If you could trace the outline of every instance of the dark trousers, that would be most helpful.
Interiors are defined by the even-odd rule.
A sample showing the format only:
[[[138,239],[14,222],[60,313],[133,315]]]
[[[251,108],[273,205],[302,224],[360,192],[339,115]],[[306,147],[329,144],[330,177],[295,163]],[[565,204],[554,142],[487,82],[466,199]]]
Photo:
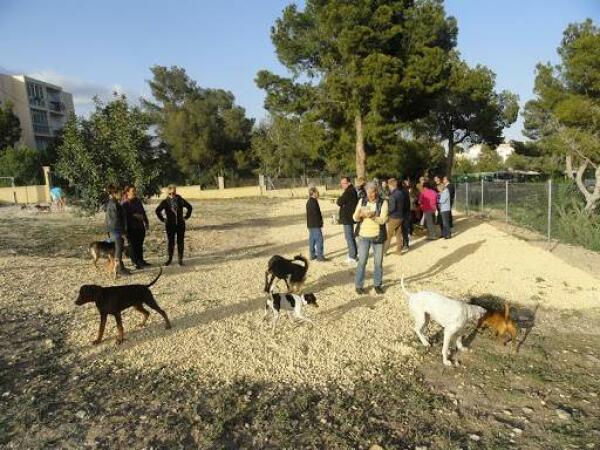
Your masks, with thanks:
[[[402,223],[402,228],[403,244],[404,248],[408,248],[409,246],[409,236],[412,232],[412,226],[411,215],[406,215]]]
[[[175,239],[177,240],[177,244],[178,256],[179,260],[183,260],[184,246],[185,223],[175,225],[167,225],[166,230],[168,241],[168,258],[171,262],[174,253]]]
[[[133,228],[128,231],[128,238],[130,246],[130,257],[132,262],[136,265],[140,265],[144,262],[143,253],[143,245],[145,238],[145,228]]]

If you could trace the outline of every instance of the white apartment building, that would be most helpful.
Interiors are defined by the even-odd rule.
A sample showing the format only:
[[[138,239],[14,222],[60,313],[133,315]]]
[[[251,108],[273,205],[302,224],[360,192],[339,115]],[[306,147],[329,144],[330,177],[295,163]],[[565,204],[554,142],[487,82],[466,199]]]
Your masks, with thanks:
[[[481,153],[482,148],[482,144],[477,144],[469,146],[463,153],[458,153],[457,156],[459,158],[464,158],[469,160],[472,162],[477,162]],[[499,155],[503,163],[505,163],[508,157],[514,153],[514,149],[509,142],[505,142],[500,144],[496,149],[497,154]]]
[[[43,151],[64,126],[70,113],[74,111],[72,94],[64,91],[61,87],[22,75],[8,75],[0,74],[0,104],[4,105],[8,100],[13,104],[13,111],[19,118],[22,132],[20,144]]]

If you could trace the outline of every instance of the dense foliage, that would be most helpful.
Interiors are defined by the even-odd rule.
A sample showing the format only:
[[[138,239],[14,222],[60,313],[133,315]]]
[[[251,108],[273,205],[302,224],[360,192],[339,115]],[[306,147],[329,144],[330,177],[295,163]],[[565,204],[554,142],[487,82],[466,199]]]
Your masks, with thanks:
[[[135,185],[142,196],[156,193],[161,174],[157,163],[158,159],[157,148],[153,145],[148,131],[149,125],[148,117],[136,107],[131,107],[124,96],[120,96],[105,104],[96,99],[96,109],[88,119],[71,115],[63,131],[62,141],[58,148],[58,161],[56,169],[60,177],[68,181],[69,185],[75,189],[83,209],[90,212],[96,211],[106,199],[105,189],[108,183],[123,186],[127,184]]]
[[[585,210],[588,214],[596,210],[600,201],[600,29],[589,20],[582,23],[569,25],[565,31],[558,52],[561,58],[561,64],[555,67],[549,64],[538,64],[534,90],[536,99],[527,102],[525,109],[525,134],[536,142],[547,154],[556,155],[564,160],[566,175],[574,180],[585,200]],[[595,179],[595,187],[588,187],[584,179],[591,174]]]
[[[148,82],[155,101],[144,101],[144,105],[153,121],[159,138],[188,181],[193,182],[205,182],[232,169],[242,169],[248,161],[253,120],[246,117],[244,108],[236,105],[234,95],[230,92],[220,89],[212,89],[202,88],[188,76],[184,69],[176,67],[155,66],[151,68],[153,78]]]

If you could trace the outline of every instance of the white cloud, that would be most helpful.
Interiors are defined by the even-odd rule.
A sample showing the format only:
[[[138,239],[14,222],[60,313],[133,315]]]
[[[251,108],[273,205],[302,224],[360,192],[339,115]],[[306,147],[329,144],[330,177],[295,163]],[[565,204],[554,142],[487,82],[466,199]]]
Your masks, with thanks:
[[[125,94],[132,103],[136,103],[141,95],[133,90],[129,90],[120,84],[104,85],[74,77],[59,74],[50,70],[43,70],[27,74],[29,77],[60,86],[67,92],[72,93],[76,113],[87,116],[93,109],[93,103],[92,98],[97,95],[101,100],[106,101],[110,100],[115,92],[118,94]]]

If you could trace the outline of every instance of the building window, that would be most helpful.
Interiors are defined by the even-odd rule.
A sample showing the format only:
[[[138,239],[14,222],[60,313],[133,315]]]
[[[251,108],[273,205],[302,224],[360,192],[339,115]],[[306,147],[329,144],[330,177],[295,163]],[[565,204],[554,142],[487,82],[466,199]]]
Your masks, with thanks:
[[[50,132],[47,113],[45,111],[41,111],[33,109],[30,109],[32,121],[33,125],[34,133],[45,134],[49,134]]]
[[[35,106],[41,107],[45,107],[44,91],[42,86],[38,84],[30,82],[27,82],[27,89],[30,105]]]
[[[41,137],[36,137],[35,139],[37,151],[45,151],[48,147],[51,141],[52,140],[47,138]]]

